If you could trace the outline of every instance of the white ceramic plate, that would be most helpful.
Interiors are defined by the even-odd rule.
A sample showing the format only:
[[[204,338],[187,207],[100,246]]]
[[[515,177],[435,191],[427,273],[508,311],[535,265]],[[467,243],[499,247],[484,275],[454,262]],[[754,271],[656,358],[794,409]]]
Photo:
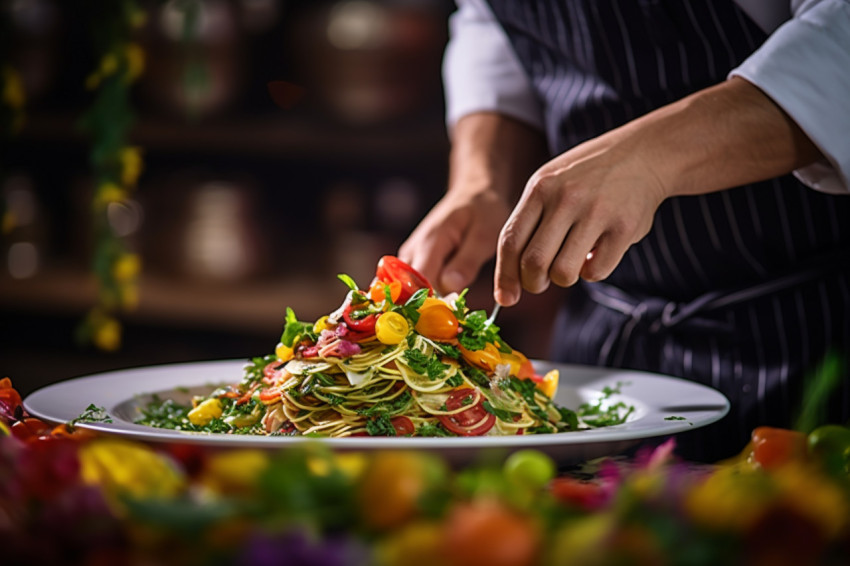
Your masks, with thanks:
[[[567,433],[500,437],[404,438],[367,437],[326,439],[319,440],[337,450],[413,449],[439,452],[451,461],[462,463],[478,457],[485,451],[508,453],[522,448],[534,448],[546,452],[562,464],[620,453],[642,440],[684,432],[710,424],[722,418],[729,411],[729,402],[722,394],[708,387],[677,378],[638,371],[556,364],[535,360],[538,373],[557,367],[560,372],[560,386],[555,400],[559,405],[574,409],[584,402],[599,400],[604,387],[620,387],[621,393],[610,397],[610,403],[620,402],[634,406],[634,410],[625,423],[615,426]],[[141,441],[190,443],[221,447],[279,448],[318,440],[309,438],[192,433],[153,428],[133,424],[140,415],[139,410],[155,393],[163,397],[189,399],[191,395],[208,392],[216,385],[239,382],[245,360],[228,360],[164,365],[121,370],[68,380],[45,387],[29,395],[24,402],[25,409],[34,416],[55,423],[67,422],[77,417],[91,404],[105,408],[113,423],[83,423],[79,426],[106,433],[119,435]]]

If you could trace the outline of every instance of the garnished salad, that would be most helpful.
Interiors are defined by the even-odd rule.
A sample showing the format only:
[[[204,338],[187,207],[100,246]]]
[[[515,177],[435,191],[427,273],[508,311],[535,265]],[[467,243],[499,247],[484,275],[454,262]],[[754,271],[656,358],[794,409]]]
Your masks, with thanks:
[[[424,276],[394,256],[381,257],[375,276],[368,288],[360,288],[352,278],[342,273],[339,278],[348,290],[342,303],[335,311],[312,322],[299,321],[291,308],[287,308],[283,332],[273,354],[250,360],[240,382],[220,388],[186,406],[156,398],[144,408],[138,424],[198,432],[336,437],[369,436],[469,436],[555,433],[622,423],[625,419],[617,405],[600,420],[600,405],[583,406],[576,411],[558,406],[553,401],[560,377],[556,369],[539,376],[527,357],[507,344],[484,310],[469,310],[463,293],[439,297]]]

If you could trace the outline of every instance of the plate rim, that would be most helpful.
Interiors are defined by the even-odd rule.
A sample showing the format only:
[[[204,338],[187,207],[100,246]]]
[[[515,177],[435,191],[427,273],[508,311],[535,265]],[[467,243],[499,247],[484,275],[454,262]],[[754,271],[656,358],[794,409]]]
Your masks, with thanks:
[[[700,428],[719,421],[730,412],[730,402],[722,393],[706,385],[679,377],[633,369],[571,364],[536,359],[532,360],[536,368],[543,370],[556,368],[562,371],[560,388],[571,388],[564,380],[564,374],[583,376],[593,383],[603,384],[619,376],[639,376],[642,380],[658,382],[710,397],[713,401],[702,406],[686,407],[669,407],[668,413],[694,414],[694,419],[651,421],[661,413],[652,396],[646,397],[647,390],[631,389],[622,394],[625,398],[645,404],[649,411],[643,418],[620,425],[581,431],[536,435],[437,438],[433,437],[375,437],[327,438],[216,434],[158,429],[135,424],[116,416],[112,411],[119,405],[139,396],[176,388],[238,381],[242,368],[250,359],[224,359],[155,364],[99,372],[62,380],[40,388],[27,395],[22,404],[31,416],[53,423],[67,422],[82,413],[89,404],[104,407],[113,423],[77,423],[79,427],[139,441],[183,443],[225,447],[260,448],[281,448],[298,444],[320,442],[333,448],[355,450],[384,449],[463,450],[482,448],[531,448],[581,446],[592,444],[643,440],[676,434]],[[166,388],[140,386],[133,391],[127,390],[128,382],[138,375],[150,374],[167,375],[187,369],[197,373],[206,370],[233,371],[234,379],[216,378],[204,382],[193,380],[189,383],[172,383]],[[94,392],[91,401],[72,414],[53,411],[49,407],[71,392],[81,393],[89,387]],[[110,393],[109,389],[91,387],[105,384],[126,386],[117,393]]]

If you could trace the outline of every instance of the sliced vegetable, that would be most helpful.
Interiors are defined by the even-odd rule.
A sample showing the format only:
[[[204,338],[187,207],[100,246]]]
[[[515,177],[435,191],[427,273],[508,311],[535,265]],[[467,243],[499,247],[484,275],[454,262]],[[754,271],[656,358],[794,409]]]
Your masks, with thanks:
[[[381,343],[389,345],[394,345],[398,344],[405,339],[410,330],[410,326],[406,318],[397,312],[387,312],[378,316],[375,325],[375,333],[377,338]]]
[[[425,288],[430,292],[433,288],[426,278],[413,268],[401,260],[394,256],[386,255],[381,258],[377,266],[376,276],[381,282],[392,284],[394,281],[400,284],[401,290],[397,301],[404,304],[417,290]]]
[[[458,321],[451,309],[444,302],[437,300],[426,299],[425,303],[418,310],[420,316],[415,326],[415,330],[424,337],[434,340],[441,341],[454,340],[457,336],[459,328]]]
[[[347,326],[355,332],[369,335],[374,334],[377,317],[376,313],[369,313],[358,305],[351,303],[343,310],[343,318]]]
[[[468,363],[492,373],[501,362],[501,356],[497,347],[492,343],[486,343],[480,350],[470,350],[462,345],[458,345],[462,356]]]
[[[443,426],[453,433],[464,436],[478,436],[486,434],[495,424],[496,417],[485,409],[482,405],[482,396],[475,390],[471,388],[462,388],[454,391],[450,394],[445,403],[447,411],[452,412],[468,405],[467,409],[451,415],[439,415],[439,419]]]

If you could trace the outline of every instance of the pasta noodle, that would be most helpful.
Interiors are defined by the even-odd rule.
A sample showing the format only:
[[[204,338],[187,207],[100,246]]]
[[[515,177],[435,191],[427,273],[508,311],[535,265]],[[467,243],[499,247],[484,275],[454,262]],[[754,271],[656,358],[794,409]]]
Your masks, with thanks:
[[[274,354],[251,360],[240,383],[215,390],[208,397],[198,398],[178,424],[158,425],[150,410],[143,422],[156,426],[221,432],[338,437],[369,436],[465,436],[552,433],[586,428],[575,412],[552,403],[558,380],[557,370],[538,376],[530,360],[506,344],[484,311],[472,311],[466,306],[465,293],[437,298],[426,279],[395,257],[385,256],[369,289],[360,289],[347,275],[339,278],[350,288],[340,308],[312,323],[299,321],[291,309],[287,309],[284,331]]]

